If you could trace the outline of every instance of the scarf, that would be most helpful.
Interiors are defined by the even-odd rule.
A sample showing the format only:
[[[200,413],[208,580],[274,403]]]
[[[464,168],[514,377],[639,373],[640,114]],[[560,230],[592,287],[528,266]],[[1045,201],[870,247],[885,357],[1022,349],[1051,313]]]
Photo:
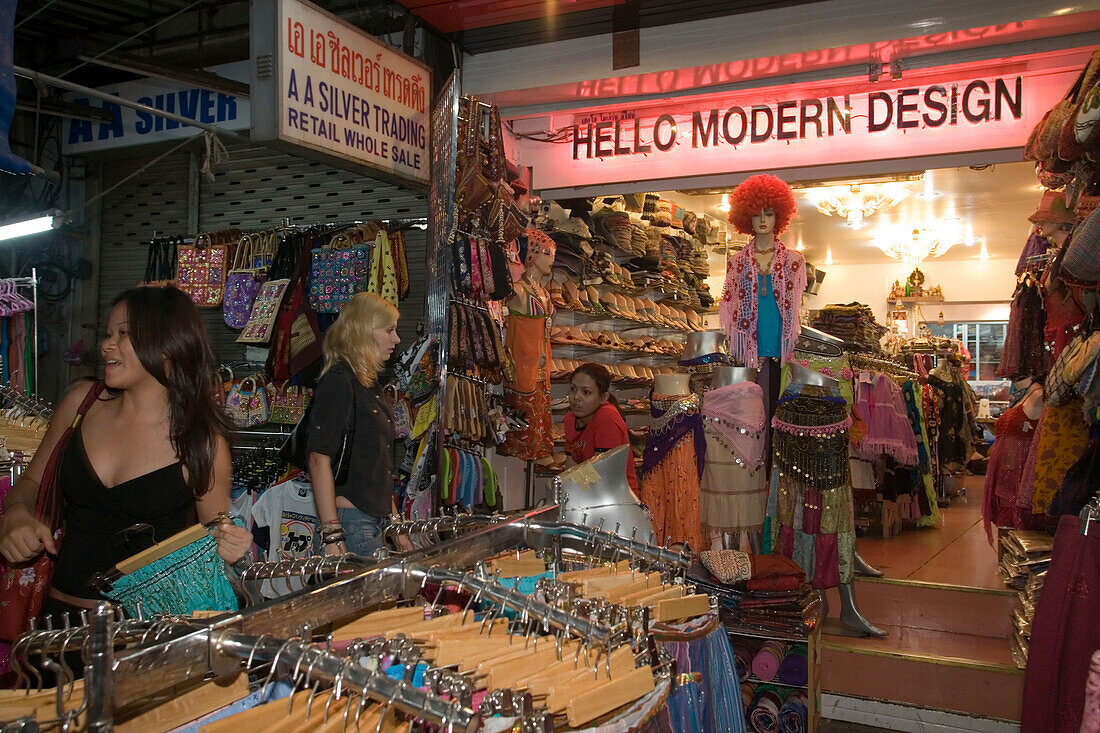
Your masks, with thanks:
[[[699,402],[696,394],[676,399],[666,410],[659,405],[660,397],[651,398],[651,416],[652,422],[647,436],[643,459],[642,476],[646,477],[656,470],[674,448],[690,435],[694,441],[697,475],[697,479],[702,477],[705,458],[705,436],[703,430],[703,422],[698,410]]]
[[[743,382],[720,387],[710,390],[705,394],[702,410],[703,419],[723,445],[732,451],[744,465],[751,469],[759,468],[764,458],[764,442],[762,438],[765,421],[762,389],[757,383]]]
[[[755,237],[741,251],[728,260],[726,278],[720,302],[720,324],[729,339],[730,354],[748,367],[755,368],[759,364],[757,339],[759,286],[755,261]],[[806,286],[805,258],[796,251],[789,251],[777,238],[774,243],[776,249],[771,268],[772,286],[782,319],[781,336],[782,360],[787,360],[793,351],[800,329],[798,314],[802,294]]]

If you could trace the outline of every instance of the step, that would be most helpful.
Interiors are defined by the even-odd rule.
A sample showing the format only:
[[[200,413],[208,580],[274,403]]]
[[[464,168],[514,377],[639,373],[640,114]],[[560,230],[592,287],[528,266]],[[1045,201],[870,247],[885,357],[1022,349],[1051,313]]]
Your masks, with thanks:
[[[856,639],[830,633],[836,621],[828,620],[822,639],[822,689],[827,692],[862,697],[1003,720],[1018,721],[1021,715],[1024,675],[1013,663],[1006,638],[923,628],[887,623],[881,617],[867,616],[890,635],[885,638]]]
[[[919,581],[876,578],[857,578],[855,582],[855,598],[863,617],[876,626],[886,625],[998,638],[1004,639],[1007,651],[1007,640],[1013,631],[1012,614],[1016,601],[1016,592],[1010,589],[977,588]],[[828,589],[827,596],[830,612],[836,615],[840,606],[837,590]]]

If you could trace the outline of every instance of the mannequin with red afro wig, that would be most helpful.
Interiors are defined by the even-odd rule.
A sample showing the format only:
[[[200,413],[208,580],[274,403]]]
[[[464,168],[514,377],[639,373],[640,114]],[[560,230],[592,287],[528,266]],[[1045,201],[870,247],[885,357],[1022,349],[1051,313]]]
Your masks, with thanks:
[[[749,178],[740,184],[729,197],[729,221],[741,234],[754,235],[752,217],[767,209],[773,209],[776,218],[774,232],[780,234],[786,231],[791,219],[797,210],[797,205],[793,194],[788,184],[779,178],[768,174],[759,174]]]

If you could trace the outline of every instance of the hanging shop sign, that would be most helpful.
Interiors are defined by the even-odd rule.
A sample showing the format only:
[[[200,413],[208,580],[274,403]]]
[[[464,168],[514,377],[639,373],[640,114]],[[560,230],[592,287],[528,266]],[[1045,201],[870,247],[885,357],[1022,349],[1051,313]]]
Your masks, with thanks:
[[[62,140],[62,151],[65,155],[91,153],[104,150],[196,136],[202,133],[201,129],[107,101],[71,93],[65,96],[66,101],[110,110],[113,114],[113,122],[100,122],[72,119],[65,119]],[[232,95],[157,79],[148,78],[98,88],[119,97],[231,131],[248,130],[251,121],[249,100]],[[206,70],[234,81],[248,82],[249,68],[247,62],[236,62],[212,67]]]
[[[274,142],[300,155],[323,160],[334,165],[423,187],[430,179],[429,147],[431,70],[423,64],[387,46],[348,23],[304,0],[254,0],[251,6],[252,64],[253,139]]]
[[[533,184],[540,190],[834,164],[1017,148],[1021,151],[1033,127],[1065,94],[1088,57],[1080,57],[1006,59],[1000,64],[969,65],[905,72],[903,79],[872,83],[866,78],[784,86],[646,102],[627,108],[589,108],[556,113],[551,117],[512,121],[520,133],[556,132],[554,144],[521,135],[518,143],[520,162],[533,167]]]

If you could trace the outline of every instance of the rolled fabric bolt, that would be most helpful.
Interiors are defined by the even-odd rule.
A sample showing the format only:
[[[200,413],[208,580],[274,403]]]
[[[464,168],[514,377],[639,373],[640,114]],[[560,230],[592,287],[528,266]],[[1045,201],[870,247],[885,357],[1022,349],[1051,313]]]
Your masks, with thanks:
[[[805,692],[795,690],[786,700],[780,709],[778,716],[779,729],[780,733],[807,733],[808,727],[808,709]]]
[[[733,648],[738,675],[741,680],[746,680],[751,674],[754,655],[751,650],[744,646],[736,644]]]
[[[805,649],[799,646],[792,646],[787,652],[778,670],[778,681],[786,685],[801,686],[807,684],[808,674],[808,669]]]
[[[753,706],[748,716],[750,724],[757,733],[779,733],[779,711],[782,706],[782,701],[778,694],[772,689],[764,689],[757,694],[753,702]]]
[[[742,682],[740,686],[741,687],[742,703],[742,707],[746,712],[750,711],[755,694],[755,687],[750,683],[746,682]]]
[[[771,681],[775,676],[785,655],[783,643],[773,640],[768,640],[761,648],[752,660],[752,672],[755,677],[764,681]]]

